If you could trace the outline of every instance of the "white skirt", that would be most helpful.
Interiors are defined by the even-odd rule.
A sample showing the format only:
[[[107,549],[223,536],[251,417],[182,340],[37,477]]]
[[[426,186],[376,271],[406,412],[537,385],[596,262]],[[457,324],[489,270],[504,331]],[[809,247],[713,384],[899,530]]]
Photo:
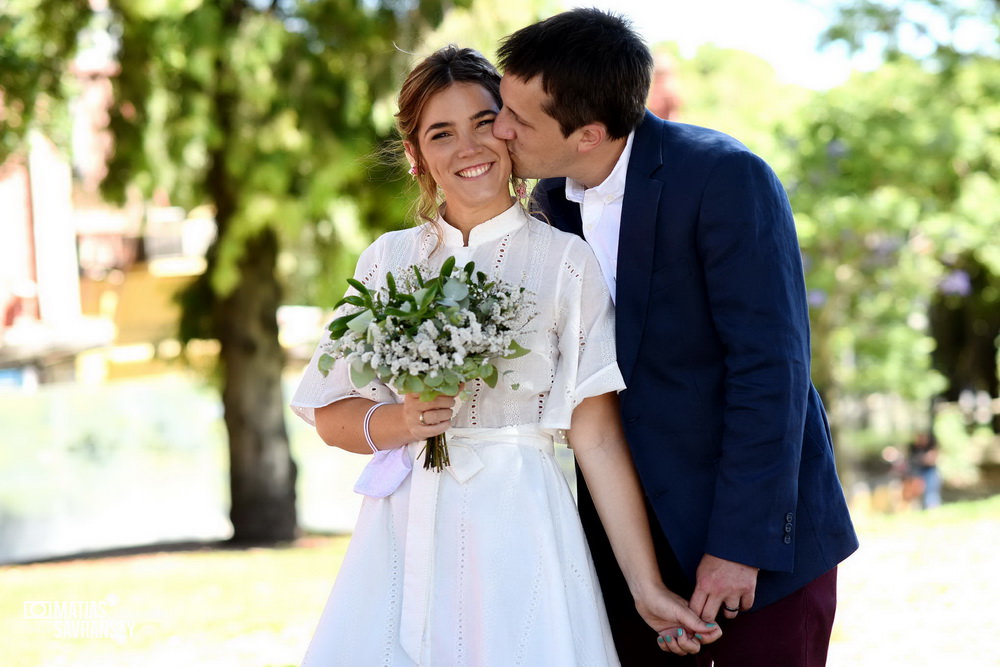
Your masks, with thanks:
[[[452,466],[440,473],[422,468],[421,445],[406,446],[414,463],[412,472],[388,498],[365,497],[355,530],[331,594],[302,664],[309,667],[389,667],[421,665],[431,667],[510,667],[514,666],[577,667],[618,665],[601,593],[572,494],[554,456],[552,432],[522,426],[499,429],[451,429],[447,435]]]

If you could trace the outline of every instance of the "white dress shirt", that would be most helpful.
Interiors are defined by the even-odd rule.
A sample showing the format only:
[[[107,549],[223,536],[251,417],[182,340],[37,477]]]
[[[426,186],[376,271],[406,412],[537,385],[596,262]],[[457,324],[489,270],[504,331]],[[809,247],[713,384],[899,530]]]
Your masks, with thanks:
[[[578,182],[570,178],[566,178],[566,196],[568,200],[579,203],[581,207],[582,226],[584,237],[594,250],[612,298],[616,301],[616,277],[622,206],[625,189],[628,163],[634,138],[634,131],[628,135],[626,145],[614,168],[606,179],[599,185],[588,189]]]

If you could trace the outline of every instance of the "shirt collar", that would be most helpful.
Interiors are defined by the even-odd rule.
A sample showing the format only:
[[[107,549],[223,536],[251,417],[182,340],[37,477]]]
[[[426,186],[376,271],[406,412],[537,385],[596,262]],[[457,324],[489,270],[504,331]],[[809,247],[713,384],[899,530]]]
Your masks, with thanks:
[[[592,189],[597,196],[607,201],[611,201],[623,197],[626,183],[627,169],[634,137],[634,130],[628,136],[625,147],[622,152],[612,171],[604,181]],[[566,199],[582,204],[587,189],[580,183],[571,178],[566,177]]]
[[[511,207],[496,217],[487,220],[470,229],[468,247],[472,247],[495,241],[523,226],[527,219],[520,204],[515,202]],[[442,217],[438,217],[438,227],[444,247],[464,247],[462,231],[448,224]]]

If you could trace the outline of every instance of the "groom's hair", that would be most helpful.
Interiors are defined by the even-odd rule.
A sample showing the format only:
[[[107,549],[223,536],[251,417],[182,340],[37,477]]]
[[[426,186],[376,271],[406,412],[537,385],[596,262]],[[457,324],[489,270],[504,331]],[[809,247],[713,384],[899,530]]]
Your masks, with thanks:
[[[497,53],[499,66],[504,73],[528,81],[540,75],[543,90],[550,96],[544,110],[559,123],[564,136],[591,122],[604,123],[612,140],[626,137],[642,120],[651,82],[653,59],[648,47],[623,16],[590,8],[580,8],[564,12],[516,31],[502,40]]]

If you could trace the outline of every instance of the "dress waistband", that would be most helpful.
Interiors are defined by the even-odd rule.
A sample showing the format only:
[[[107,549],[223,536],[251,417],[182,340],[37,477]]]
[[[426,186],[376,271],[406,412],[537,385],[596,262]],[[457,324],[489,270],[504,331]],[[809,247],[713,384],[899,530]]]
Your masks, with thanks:
[[[486,445],[502,445],[531,446],[544,452],[554,453],[554,443],[558,438],[558,431],[554,429],[543,428],[536,425],[517,425],[497,428],[469,427],[457,427],[449,429],[446,433],[447,442],[469,446]],[[418,452],[420,447],[413,447]]]

